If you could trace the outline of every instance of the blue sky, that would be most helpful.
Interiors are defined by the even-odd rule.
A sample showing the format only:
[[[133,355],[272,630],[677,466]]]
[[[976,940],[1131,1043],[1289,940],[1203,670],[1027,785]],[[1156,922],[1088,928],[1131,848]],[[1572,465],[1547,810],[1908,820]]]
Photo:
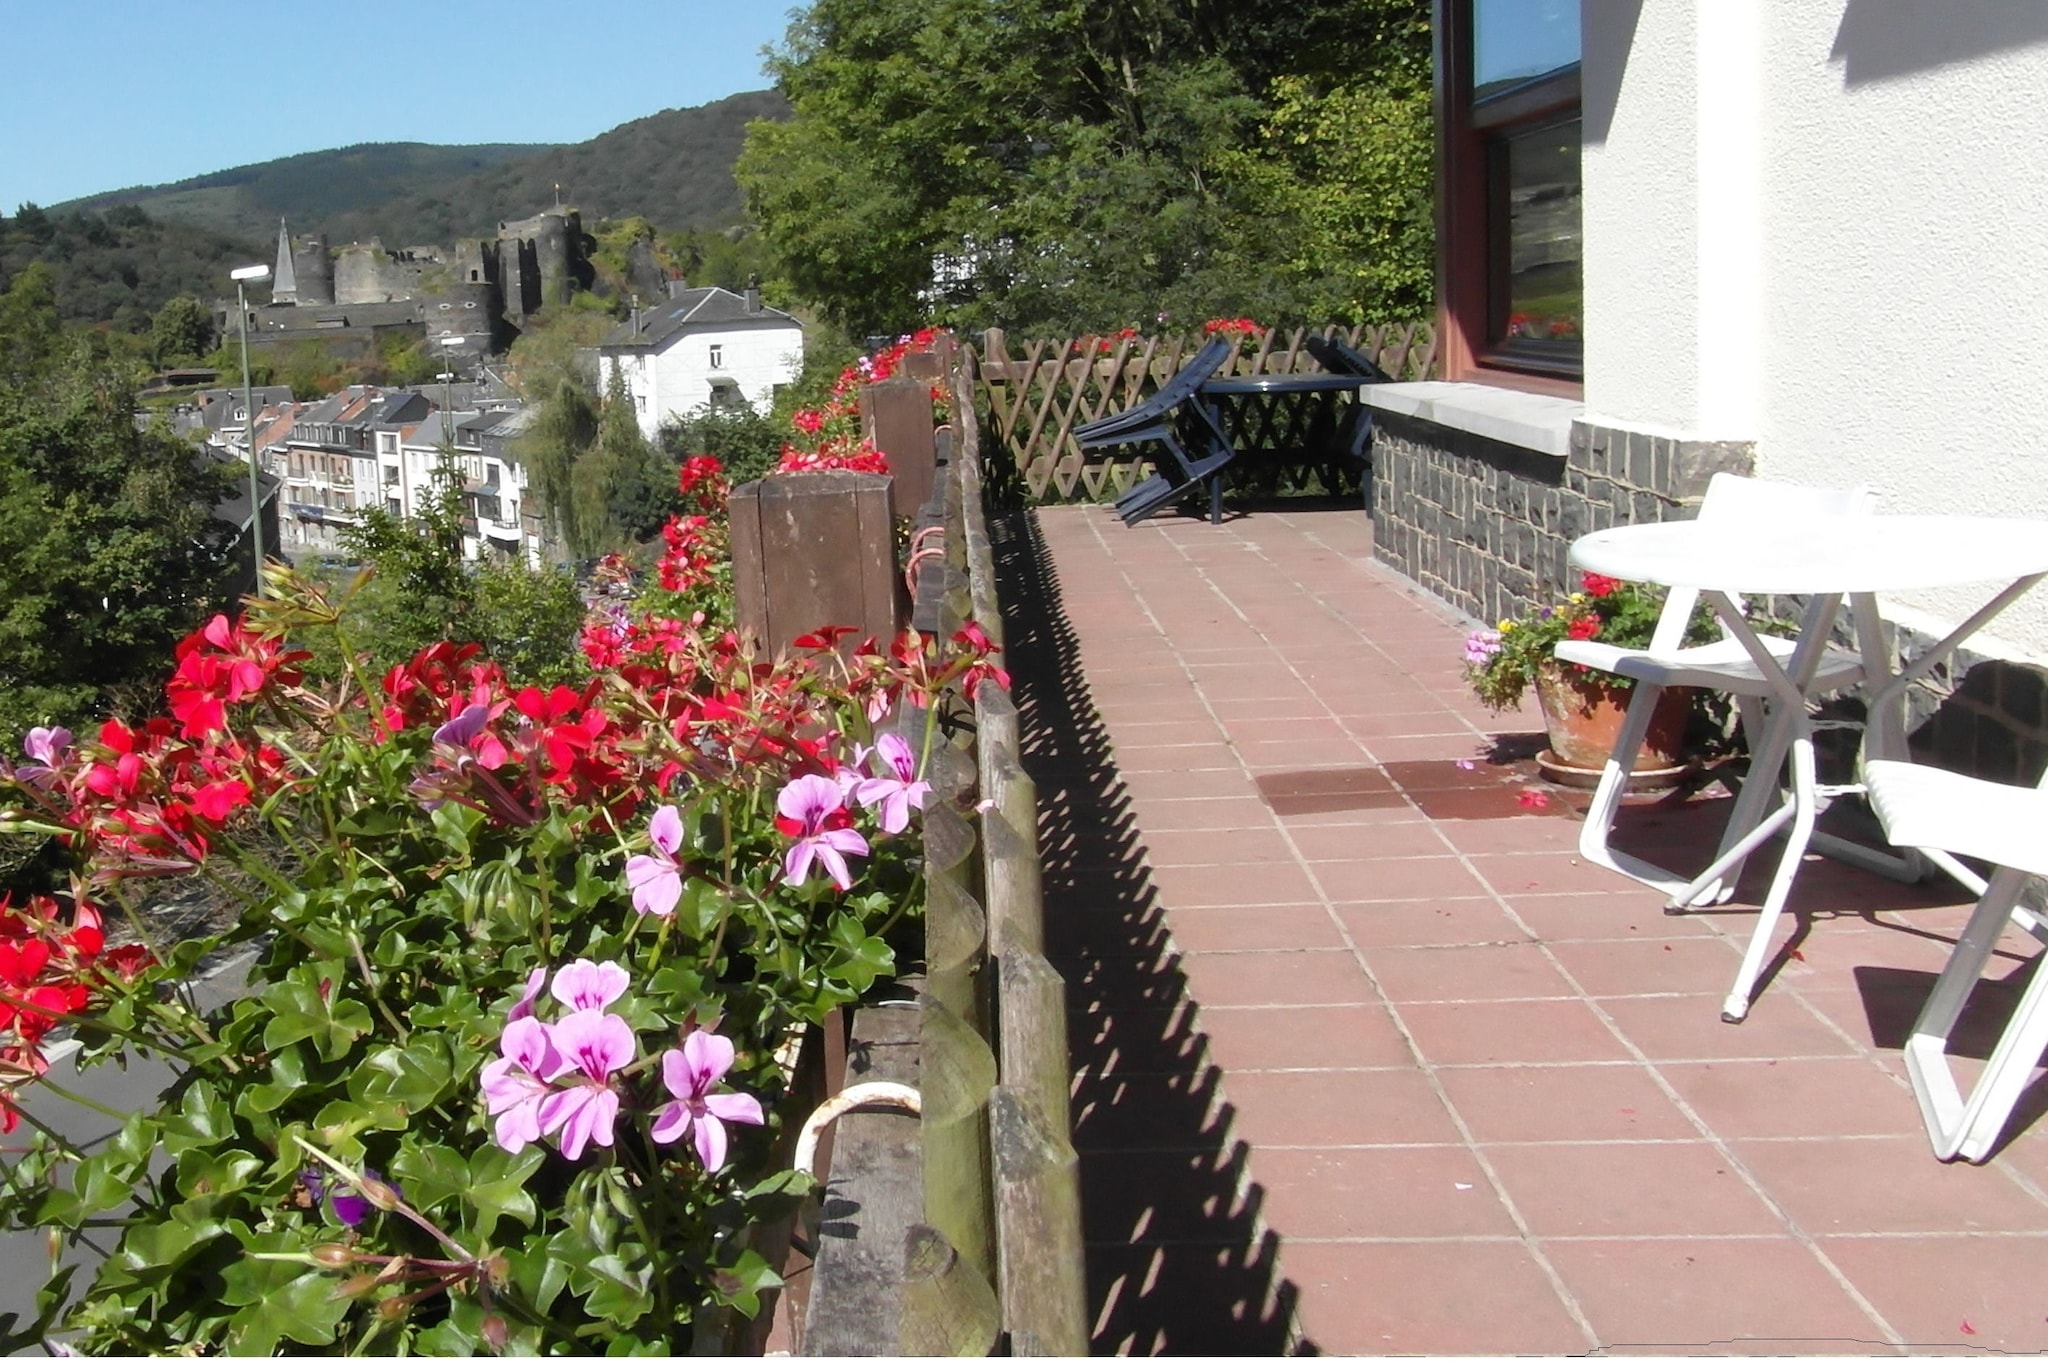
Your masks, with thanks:
[[[637,117],[769,86],[759,52],[784,36],[792,0],[702,0],[485,0],[481,3],[258,4],[243,0],[0,0],[0,32],[10,56],[0,86],[0,213],[130,186],[162,183],[282,156],[364,142],[578,142]]]

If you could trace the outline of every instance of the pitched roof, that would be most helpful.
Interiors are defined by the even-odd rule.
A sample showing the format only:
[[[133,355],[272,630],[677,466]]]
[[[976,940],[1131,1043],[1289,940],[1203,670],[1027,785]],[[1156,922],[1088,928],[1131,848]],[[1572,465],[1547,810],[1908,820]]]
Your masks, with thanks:
[[[636,322],[630,321],[616,329],[600,343],[600,350],[635,349],[660,349],[671,337],[693,331],[754,326],[787,326],[801,330],[801,324],[789,314],[762,304],[750,312],[745,298],[721,287],[712,286],[680,290],[672,297],[642,311]]]

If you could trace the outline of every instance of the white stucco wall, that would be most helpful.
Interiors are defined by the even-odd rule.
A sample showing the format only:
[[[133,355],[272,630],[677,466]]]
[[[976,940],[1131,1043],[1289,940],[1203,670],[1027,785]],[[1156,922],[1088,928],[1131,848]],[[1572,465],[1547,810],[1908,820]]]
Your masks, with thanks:
[[[772,402],[774,387],[796,381],[802,366],[802,330],[797,326],[690,331],[671,338],[664,348],[650,356],[646,352],[623,356],[628,386],[635,394],[642,431],[652,438],[667,417],[689,413],[710,401],[713,379],[731,380],[755,410],[766,412]],[[721,347],[721,365],[713,370],[709,360],[712,346]],[[637,403],[643,393],[648,401]]]
[[[1905,6],[1889,0],[1585,0],[1586,62],[1587,407],[1590,421],[1704,438],[1755,440],[1760,475],[1813,485],[1873,484],[1886,510],[2048,516],[2048,412],[2037,342],[2048,307],[2048,4],[1981,0]],[[2001,617],[1994,632],[2014,652],[2048,660],[2048,594],[2037,590]],[[1951,620],[1967,615],[1986,594],[1964,587],[1901,595],[1900,605]]]

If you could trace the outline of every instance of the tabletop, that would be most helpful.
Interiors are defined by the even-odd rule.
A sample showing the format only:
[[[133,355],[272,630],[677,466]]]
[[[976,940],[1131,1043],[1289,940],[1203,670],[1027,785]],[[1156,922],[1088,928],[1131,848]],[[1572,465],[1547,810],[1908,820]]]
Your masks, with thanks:
[[[1568,559],[1575,568],[1627,581],[1755,594],[1846,594],[2016,580],[2048,572],[2048,521],[1970,516],[1874,515],[1810,518],[1792,522],[1749,523],[1682,521],[1617,527],[1585,535],[1573,543]]]
[[[1368,377],[1317,372],[1296,374],[1266,374],[1212,378],[1201,385],[1201,392],[1208,396],[1250,395],[1353,391],[1373,381]]]

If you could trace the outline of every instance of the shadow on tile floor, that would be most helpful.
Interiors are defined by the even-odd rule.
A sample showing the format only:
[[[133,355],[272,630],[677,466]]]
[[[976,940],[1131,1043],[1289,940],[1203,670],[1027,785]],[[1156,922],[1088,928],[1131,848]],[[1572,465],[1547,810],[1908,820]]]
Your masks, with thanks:
[[[1162,920],[1104,730],[1092,709],[1076,642],[1060,606],[1059,587],[1030,512],[1013,512],[992,524],[1014,698],[1021,712],[1025,766],[1037,786],[1049,955],[1068,980],[1075,1139],[1080,1158],[1094,1348],[1099,1353],[1308,1354],[1314,1346],[1291,1340],[1295,1290],[1277,1272],[1279,1241],[1258,1216],[1262,1193],[1244,1175],[1248,1148],[1230,1136],[1232,1111],[1217,1095],[1219,1079]]]

